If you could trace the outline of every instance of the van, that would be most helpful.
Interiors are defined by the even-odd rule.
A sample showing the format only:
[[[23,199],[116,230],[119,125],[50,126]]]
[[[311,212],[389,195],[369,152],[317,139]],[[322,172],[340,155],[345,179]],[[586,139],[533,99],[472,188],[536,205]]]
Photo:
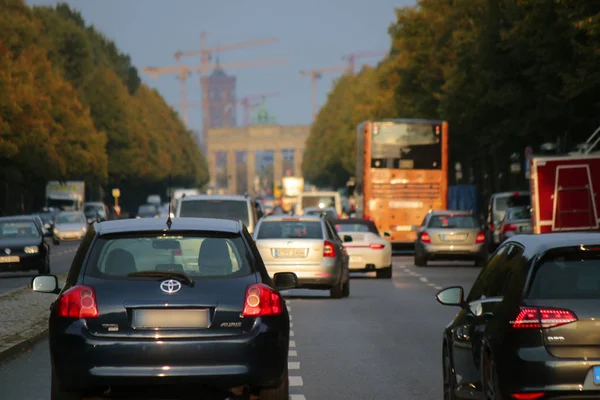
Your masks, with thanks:
[[[489,201],[487,222],[491,233],[491,248],[494,249],[500,244],[500,227],[501,223],[504,218],[506,211],[509,207],[530,206],[531,202],[530,193],[526,191],[518,191],[516,192],[506,192],[496,193],[491,196]]]
[[[257,217],[255,207],[251,198],[247,196],[237,195],[193,195],[183,197],[178,200],[175,217],[214,218],[220,219],[241,220],[248,230],[251,235],[257,222]]]
[[[325,191],[321,192],[302,192],[297,198],[295,208],[295,215],[304,215],[304,208],[315,207],[323,209],[330,207],[335,209],[339,218],[341,218],[343,213],[342,201],[340,193],[335,191]]]

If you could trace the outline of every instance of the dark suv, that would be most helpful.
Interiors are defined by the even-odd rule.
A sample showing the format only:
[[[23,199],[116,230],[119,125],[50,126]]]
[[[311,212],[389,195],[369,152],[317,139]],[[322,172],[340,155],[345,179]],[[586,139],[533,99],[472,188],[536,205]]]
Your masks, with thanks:
[[[250,235],[240,221],[190,218],[176,218],[172,222],[161,219],[133,219],[93,223],[76,253],[64,287],[60,290],[55,276],[37,276],[32,283],[34,291],[60,294],[52,305],[49,323],[50,350],[52,365],[51,400],[78,399],[87,395],[118,394],[152,395],[152,398],[172,396],[180,392],[210,399],[223,399],[244,390],[263,399],[288,400],[288,380],[287,361],[289,341],[289,315],[279,290],[294,288],[298,281],[294,274],[282,273],[270,278]]]

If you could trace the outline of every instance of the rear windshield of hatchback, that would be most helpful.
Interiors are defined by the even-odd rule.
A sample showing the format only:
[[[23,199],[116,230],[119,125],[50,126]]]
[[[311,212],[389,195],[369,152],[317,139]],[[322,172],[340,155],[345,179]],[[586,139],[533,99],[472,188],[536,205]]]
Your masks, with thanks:
[[[478,221],[475,217],[468,215],[435,215],[430,218],[428,225],[429,228],[452,229],[475,229],[479,227]]]
[[[584,251],[575,250],[565,254],[556,255],[545,257],[535,271],[530,287],[528,297],[544,299],[600,299],[600,248],[592,250]]]
[[[253,272],[243,240],[240,236],[188,235],[157,235],[148,235],[121,237],[101,237],[95,242],[86,272],[87,275],[104,278],[126,278],[128,274],[147,271],[176,272],[184,273],[195,279],[235,277],[245,276]]]
[[[322,223],[318,221],[265,221],[260,226],[257,235],[257,239],[323,239]]]
[[[247,201],[235,200],[227,200],[207,199],[205,200],[189,200],[181,202],[180,211],[180,217],[211,218],[237,220],[241,220],[244,225],[249,226],[249,213]]]

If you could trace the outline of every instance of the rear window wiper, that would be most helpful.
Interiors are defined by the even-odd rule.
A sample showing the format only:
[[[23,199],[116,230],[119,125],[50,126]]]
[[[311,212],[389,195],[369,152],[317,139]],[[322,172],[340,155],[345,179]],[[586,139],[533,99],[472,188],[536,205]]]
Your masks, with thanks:
[[[194,285],[194,281],[191,277],[184,273],[172,271],[140,271],[142,272],[129,273],[126,277],[143,277],[168,278],[180,280],[185,283],[191,287],[195,286]]]

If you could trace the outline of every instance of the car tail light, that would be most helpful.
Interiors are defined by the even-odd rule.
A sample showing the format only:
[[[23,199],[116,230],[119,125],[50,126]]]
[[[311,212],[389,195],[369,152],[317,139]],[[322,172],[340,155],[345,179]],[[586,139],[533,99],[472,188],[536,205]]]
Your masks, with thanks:
[[[515,320],[510,322],[513,328],[524,329],[530,329],[551,328],[575,322],[579,319],[577,317],[571,310],[543,307],[521,307],[521,308]]]
[[[57,304],[57,313],[59,317],[73,318],[86,319],[99,317],[95,293],[93,288],[88,286],[77,285],[64,292],[59,298]]]
[[[516,225],[510,224],[506,224],[502,226],[502,230],[503,232],[516,231],[518,227]]]
[[[430,235],[426,232],[422,232],[420,236],[420,240],[424,243],[431,243]]]
[[[280,294],[268,286],[261,284],[255,284],[248,286],[245,297],[243,313],[241,314],[245,317],[258,317],[279,315],[282,314],[284,305]]]
[[[485,234],[483,232],[479,232],[477,235],[476,240],[476,244],[480,244],[485,242]]]
[[[335,257],[336,255],[335,248],[334,244],[328,241],[325,241],[324,244],[323,257]]]
[[[370,248],[375,250],[382,249],[386,246],[383,244],[370,244]]]
[[[545,395],[545,392],[530,392],[528,393],[515,393],[511,394],[511,397],[518,400],[532,400],[539,399]]]
[[[372,218],[368,216],[364,216],[363,219],[366,220],[374,222],[373,218]]]

